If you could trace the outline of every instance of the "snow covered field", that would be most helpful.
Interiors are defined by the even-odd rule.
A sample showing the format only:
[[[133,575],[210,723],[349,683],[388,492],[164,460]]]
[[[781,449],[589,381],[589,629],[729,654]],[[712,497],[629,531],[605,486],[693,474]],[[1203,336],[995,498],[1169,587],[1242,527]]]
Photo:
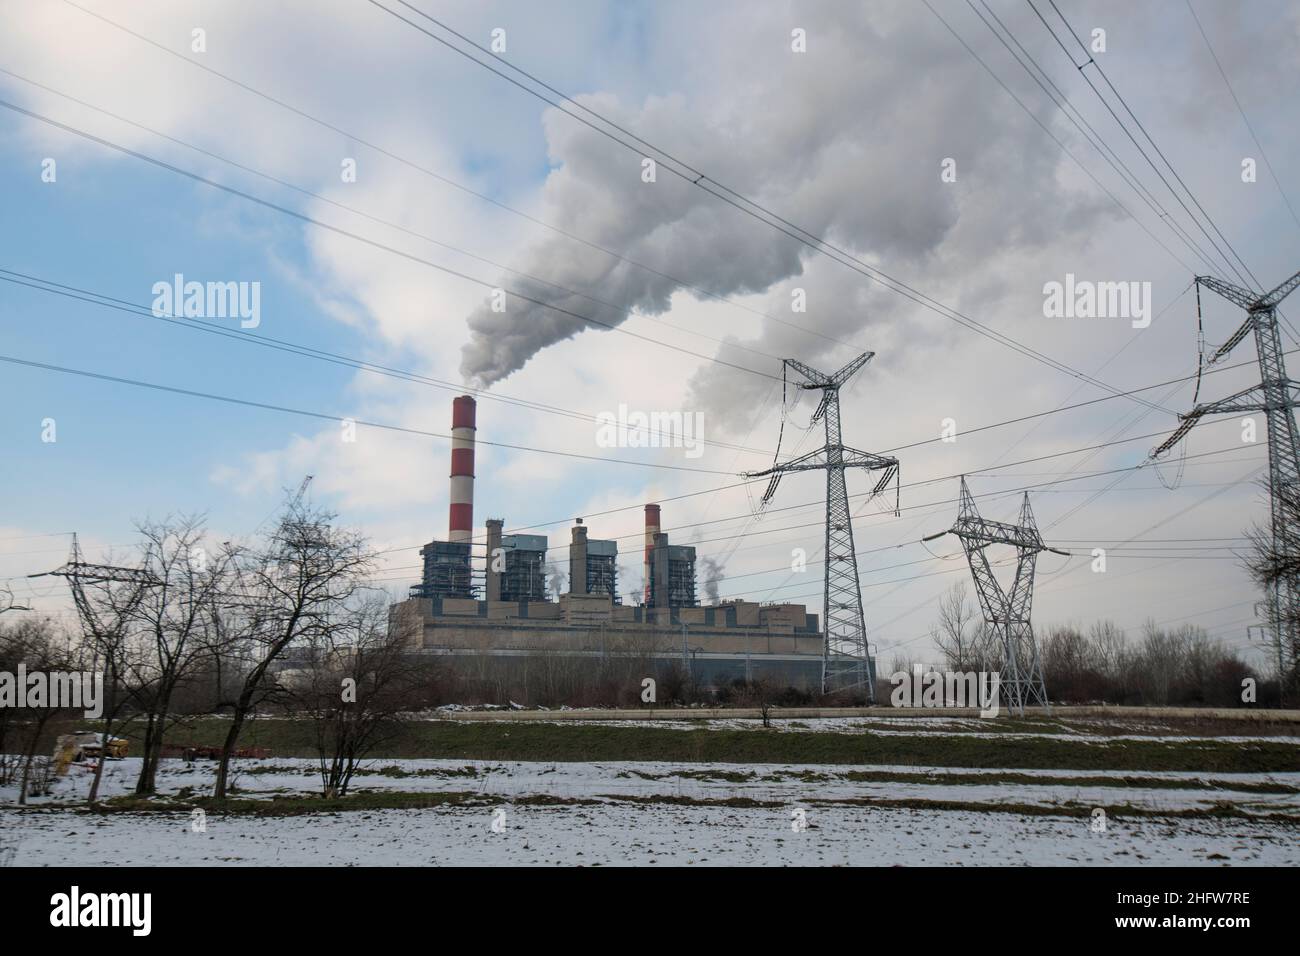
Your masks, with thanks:
[[[0,788],[0,865],[244,864],[369,865],[485,864],[690,865],[1214,865],[1300,865],[1300,740],[1291,726],[1174,725],[1137,719],[1056,720],[1003,725],[973,717],[902,717],[778,720],[775,730],[915,739],[1051,740],[1053,749],[1040,747],[1039,767],[1074,749],[1133,740],[1196,749],[1268,748],[1281,772],[958,768],[904,764],[913,748],[892,746],[888,763],[728,763],[693,760],[566,760],[372,759],[355,776],[346,803],[317,809],[320,779],[314,759],[279,757],[233,764],[234,813],[208,808],[195,829],[189,802],[212,793],[214,762],[166,759],[159,768],[156,809],[85,810],[91,775],[79,765],[58,781],[52,794],[18,810],[16,787]],[[106,764],[101,798],[127,797],[140,771],[136,757]],[[700,721],[654,720],[654,730],[761,730],[761,720],[726,718]],[[574,719],[566,725],[647,727],[638,721]],[[1098,808],[1106,814],[1104,831],[1090,826]],[[780,759],[798,759],[804,747],[788,746]],[[1061,760],[1076,767],[1106,761]],[[1297,758],[1278,760],[1279,746]],[[953,753],[947,744],[925,752]]]
[[[982,739],[1034,739],[1046,737],[1056,741],[1075,742],[1121,741],[1179,742],[1202,739],[1219,742],[1253,743],[1258,742],[1283,743],[1300,746],[1297,725],[1273,725],[1264,733],[1173,733],[1168,724],[1131,720],[1072,718],[1038,725],[1021,731],[1008,729],[994,720],[971,717],[924,716],[896,716],[885,710],[878,716],[786,719],[774,719],[770,728],[764,728],[761,720],[752,718],[680,719],[657,718],[652,722],[633,720],[585,720],[574,718],[552,721],[533,716],[527,723],[567,726],[620,727],[684,730],[739,730],[915,736],[935,735]]]
[[[27,814],[19,825],[12,814],[0,810],[0,824],[16,841],[15,865],[156,865],[287,864],[310,865],[846,865],[1196,865],[1296,865],[1300,859],[1295,830],[1248,822],[1215,820],[1142,821],[1139,825],[1112,823],[1104,833],[1093,833],[1084,819],[981,812],[851,807],[808,808],[806,831],[794,832],[786,809],[611,804],[594,806],[506,807],[503,819],[492,807],[378,811],[277,818],[208,816],[205,833],[193,832],[187,813],[116,814],[107,819],[67,812]],[[492,832],[493,818],[504,820],[502,832]]]
[[[1300,864],[1300,827],[1272,820],[1124,816],[1124,806],[1158,814],[1228,804],[1245,814],[1300,813],[1300,774],[1231,774],[1016,771],[1017,783],[1000,779],[1011,771],[900,767],[797,766],[638,762],[564,763],[429,760],[373,760],[353,784],[354,792],[454,793],[473,803],[412,809],[356,810],[273,817],[209,812],[202,832],[194,832],[189,811],[114,812],[103,816],[75,809],[89,787],[88,774],[73,774],[27,812],[0,808],[0,856],[8,848],[16,865],[238,864],[374,865],[471,864],[832,864],[975,865],[995,863],[1110,865],[1169,864]],[[319,793],[319,783],[312,760],[278,758],[237,764],[239,797],[261,799]],[[175,797],[210,792],[213,764],[167,761],[159,773],[160,795]],[[107,797],[129,793],[139,767],[135,758],[108,764],[101,793]],[[1052,814],[1051,809],[1112,808],[1105,832],[1093,832],[1088,815]],[[1045,808],[1037,814],[997,809],[1009,804]],[[756,805],[726,806],[716,802],[738,798]],[[557,801],[554,805],[528,804],[537,796]],[[869,805],[908,800],[910,805]]]
[[[801,801],[920,800],[996,805],[1009,803],[1047,807],[1067,805],[1092,808],[1123,805],[1150,810],[1178,811],[1228,803],[1245,812],[1300,814],[1300,773],[1251,773],[1210,775],[1194,773],[1035,770],[1013,771],[877,766],[859,768],[831,765],[670,764],[650,761],[590,763],[380,759],[369,762],[353,781],[352,791],[457,792],[508,799],[542,795],[564,799],[650,797],[698,800],[745,798],[760,802],[793,805]],[[320,793],[316,764],[312,759],[274,758],[235,762],[234,781],[241,797],[266,798]],[[214,763],[165,761],[157,775],[160,796],[202,795],[212,792]],[[132,758],[107,764],[100,791],[103,798],[130,794],[139,770],[139,760]],[[76,771],[58,782],[53,796],[31,801],[33,805],[85,802],[91,774]],[[1042,785],[980,779],[1013,772],[1017,777],[1043,778]],[[1140,781],[1178,781],[1189,785],[1176,789]],[[0,788],[0,803],[11,802],[17,795]],[[1289,792],[1257,792],[1264,783]],[[884,774],[907,779],[871,779]],[[1107,778],[1107,785],[1097,785],[1096,778]]]

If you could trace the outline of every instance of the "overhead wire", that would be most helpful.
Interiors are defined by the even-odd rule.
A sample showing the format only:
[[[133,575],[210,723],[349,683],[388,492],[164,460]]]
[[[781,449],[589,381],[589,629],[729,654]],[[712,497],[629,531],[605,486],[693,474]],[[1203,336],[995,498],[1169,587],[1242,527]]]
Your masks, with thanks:
[[[661,148],[652,146],[590,108],[555,90],[526,71],[487,51],[488,55],[599,120],[618,132],[614,132],[571,110],[542,93],[376,0],[368,0],[373,6],[587,126],[601,135],[640,155],[644,153],[638,143],[670,162],[659,164],[673,175],[791,238],[941,316],[1057,371],[1088,382],[1107,391],[1118,392],[1115,388],[1014,339],[929,296],[877,267],[873,266],[837,245],[808,231],[676,158]],[[474,49],[483,49],[436,18],[403,0],[398,0],[401,5],[425,20],[463,39]],[[636,139],[635,144],[620,137],[619,132]]]

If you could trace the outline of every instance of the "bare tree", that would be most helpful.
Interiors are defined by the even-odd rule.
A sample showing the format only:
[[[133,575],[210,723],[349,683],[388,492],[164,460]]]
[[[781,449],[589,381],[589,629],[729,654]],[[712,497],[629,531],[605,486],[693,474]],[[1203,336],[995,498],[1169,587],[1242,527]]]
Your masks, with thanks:
[[[940,598],[938,606],[938,622],[931,630],[931,638],[944,656],[948,670],[959,672],[981,669],[983,622],[978,608],[969,599],[965,582],[956,582]]]
[[[1112,621],[1104,620],[1093,623],[1088,633],[1095,665],[1104,677],[1108,685],[1122,689],[1127,685],[1131,666],[1130,655],[1125,632]]]
[[[1071,626],[1058,626],[1048,630],[1042,642],[1041,653],[1046,681],[1053,689],[1053,695],[1064,701],[1082,702],[1094,699],[1100,691],[1101,677],[1094,665],[1095,657],[1091,643],[1079,629]]]
[[[49,619],[27,619],[0,633],[0,659],[6,663],[4,669],[12,672],[22,665],[28,674],[43,673],[46,677],[47,696],[38,702],[25,702],[23,707],[1,708],[13,712],[12,724],[5,728],[17,737],[21,748],[21,766],[18,803],[25,804],[28,796],[45,792],[49,782],[48,757],[36,755],[50,723],[67,712],[53,698],[52,673],[71,671],[71,660],[62,637]]]
[[[258,548],[242,552],[232,566],[233,579],[229,596],[221,601],[219,612],[227,617],[223,625],[231,644],[241,650],[244,672],[231,700],[224,702],[233,715],[218,767],[214,795],[223,799],[227,792],[230,760],[246,722],[260,704],[285,692],[275,673],[287,650],[294,645],[308,647],[328,633],[332,616],[342,611],[359,591],[374,560],[364,539],[354,532],[334,527],[335,514],[309,508],[300,498],[290,501],[268,540]]]
[[[771,727],[771,711],[780,693],[774,681],[767,675],[758,678],[743,682],[737,689],[736,701],[739,706],[757,708],[764,727]]]
[[[141,579],[93,578],[87,579],[75,577],[70,579],[81,630],[81,654],[91,671],[104,674],[104,684],[101,720],[102,747],[91,784],[88,800],[92,804],[97,801],[101,784],[107,746],[115,731],[119,729],[132,698],[127,677],[138,670],[137,656],[140,644],[133,637],[132,629],[136,610],[150,584]]]
[[[304,670],[292,686],[295,698],[314,722],[320,774],[324,797],[345,796],[360,763],[377,747],[399,735],[405,724],[404,716],[419,704],[425,670],[419,652],[412,652],[410,622],[395,616],[390,620],[387,602],[381,592],[360,593],[355,602],[341,610],[329,626],[313,632]]]
[[[144,737],[141,769],[135,792],[140,795],[153,793],[164,737],[172,717],[171,704],[178,687],[191,676],[197,664],[203,661],[210,643],[206,633],[211,620],[208,612],[215,597],[229,586],[227,549],[210,550],[205,544],[204,520],[197,516],[185,516],[175,520],[141,524],[143,568],[156,583],[145,590],[133,613],[147,647],[134,663],[131,681],[134,696],[144,721]]]
[[[1180,634],[1160,629],[1152,622],[1148,621],[1144,628],[1140,652],[1142,671],[1150,697],[1150,703],[1161,706],[1168,704],[1171,689],[1178,675],[1184,642]]]

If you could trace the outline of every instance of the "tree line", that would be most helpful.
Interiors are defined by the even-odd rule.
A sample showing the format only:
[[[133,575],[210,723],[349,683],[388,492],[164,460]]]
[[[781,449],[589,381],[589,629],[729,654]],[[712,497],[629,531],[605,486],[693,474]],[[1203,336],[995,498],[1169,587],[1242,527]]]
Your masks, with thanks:
[[[1072,625],[1055,625],[1037,629],[1037,642],[1049,699],[1064,703],[1163,706],[1204,706],[1227,707],[1277,703],[1278,681],[1275,674],[1263,674],[1246,662],[1237,649],[1215,639],[1199,626],[1183,624],[1171,628],[1149,621],[1133,637],[1109,620],[1100,620],[1085,629]],[[1002,671],[1002,644],[990,633],[963,582],[949,588],[937,605],[937,619],[929,634],[945,669],[958,672]],[[900,657],[891,663],[890,672],[912,669],[913,661]]]
[[[213,796],[223,800],[231,790],[231,763],[252,720],[265,711],[286,710],[312,718],[323,791],[328,795],[344,794],[361,759],[399,730],[405,712],[423,706],[422,693],[431,683],[429,658],[412,653],[417,633],[406,620],[390,620],[390,596],[373,583],[377,557],[363,535],[337,525],[335,515],[293,500],[268,531],[250,542],[214,541],[200,515],[140,523],[136,551],[121,563],[124,574],[69,570],[79,627],[69,633],[47,618],[25,618],[0,628],[0,671],[73,671],[103,674],[102,713],[90,723],[105,743],[126,732],[139,742],[141,762],[133,792],[141,797],[156,792],[158,767],[170,732],[197,713],[229,718],[217,759]],[[44,707],[0,708],[0,784],[19,781],[21,801],[47,784],[51,758],[37,751],[53,723],[77,723],[72,712]],[[105,760],[98,760],[90,787],[89,802],[98,801]]]

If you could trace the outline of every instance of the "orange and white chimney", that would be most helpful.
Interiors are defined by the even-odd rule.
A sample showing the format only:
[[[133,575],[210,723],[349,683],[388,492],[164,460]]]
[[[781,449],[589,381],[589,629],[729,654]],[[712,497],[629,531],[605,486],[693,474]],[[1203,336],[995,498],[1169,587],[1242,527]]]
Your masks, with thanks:
[[[470,544],[473,536],[473,502],[474,458],[476,427],[476,401],[471,395],[462,395],[453,399],[453,408],[449,510],[449,531],[448,542]]]

